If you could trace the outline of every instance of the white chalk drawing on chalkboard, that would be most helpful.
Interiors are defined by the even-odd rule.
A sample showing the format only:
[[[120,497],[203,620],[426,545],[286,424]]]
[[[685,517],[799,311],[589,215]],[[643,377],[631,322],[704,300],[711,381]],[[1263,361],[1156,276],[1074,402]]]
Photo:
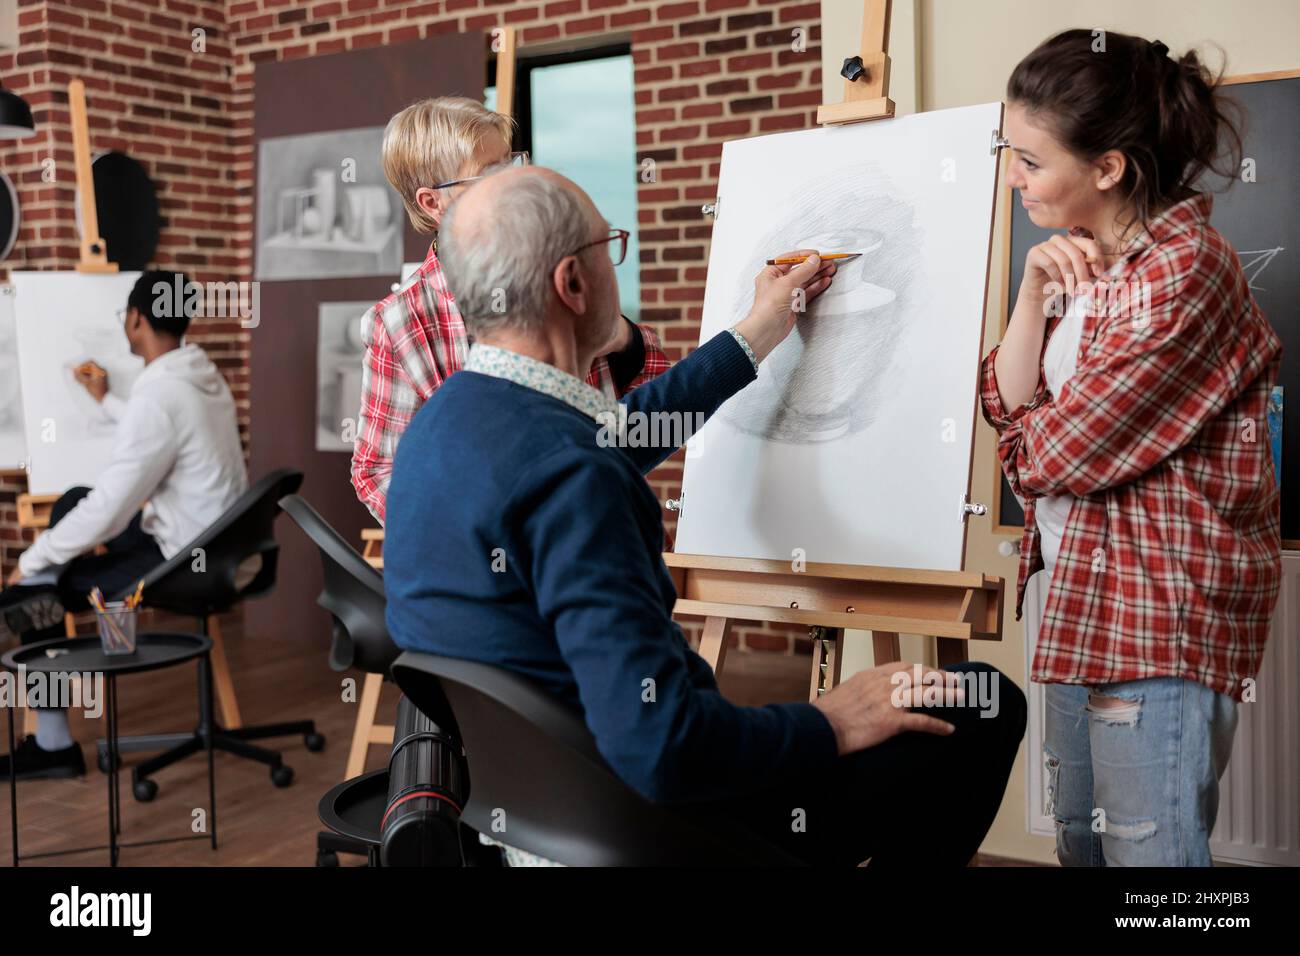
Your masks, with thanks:
[[[1285,247],[1276,247],[1271,249],[1247,251],[1238,251],[1238,255],[1242,268],[1248,279],[1248,287],[1253,291],[1266,291],[1265,287],[1257,285],[1256,281],[1276,256],[1283,252]]]
[[[911,207],[874,166],[858,164],[850,171],[808,182],[785,203],[771,228],[755,239],[746,260],[752,265],[737,274],[731,297],[730,325],[742,320],[753,303],[753,278],[765,259],[782,251],[799,248],[862,253],[859,258],[840,264],[830,289],[811,304],[787,339],[764,362],[758,379],[723,407],[721,417],[738,430],[778,442],[806,444],[838,441],[863,429],[892,408],[882,388],[907,325],[924,239]]]

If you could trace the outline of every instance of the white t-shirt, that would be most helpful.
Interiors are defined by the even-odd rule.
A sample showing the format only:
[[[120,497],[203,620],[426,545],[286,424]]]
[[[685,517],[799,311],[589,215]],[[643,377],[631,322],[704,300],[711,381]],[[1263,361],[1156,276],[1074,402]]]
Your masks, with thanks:
[[[1082,331],[1088,307],[1094,299],[1088,295],[1078,295],[1071,299],[1067,312],[1053,331],[1045,349],[1043,359],[1043,371],[1048,389],[1053,397],[1059,396],[1061,389],[1075,374]],[[1077,496],[1067,493],[1038,499],[1035,506],[1035,519],[1040,535],[1040,545],[1045,568],[1049,575],[1053,573],[1065,527]],[[1118,270],[1117,266],[1097,281],[1112,279]]]

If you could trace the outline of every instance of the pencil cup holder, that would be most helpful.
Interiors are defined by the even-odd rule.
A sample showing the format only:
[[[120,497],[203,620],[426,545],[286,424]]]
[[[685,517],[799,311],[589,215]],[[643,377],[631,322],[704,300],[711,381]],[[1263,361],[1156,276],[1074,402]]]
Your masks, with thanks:
[[[121,655],[134,654],[136,650],[136,626],[138,609],[129,607],[126,602],[110,602],[105,604],[103,611],[96,611],[97,622],[102,651],[106,655]]]

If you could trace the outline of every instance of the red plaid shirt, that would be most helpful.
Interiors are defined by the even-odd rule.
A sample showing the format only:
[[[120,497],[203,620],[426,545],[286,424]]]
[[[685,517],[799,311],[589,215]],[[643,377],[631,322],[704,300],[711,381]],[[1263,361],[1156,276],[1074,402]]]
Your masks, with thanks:
[[[375,305],[362,320],[365,351],[358,429],[351,469],[352,481],[360,500],[382,524],[385,514],[386,496],[398,441],[416,412],[449,376],[463,368],[469,348],[467,332],[435,252],[433,244],[423,264],[398,290]],[[638,325],[646,349],[643,370],[622,394],[664,372],[671,366],[654,332],[647,325]],[[605,357],[597,359],[585,380],[615,399],[623,396],[616,391]]]
[[[1009,412],[1000,400],[992,351],[982,363],[983,415],[997,431],[1001,465],[1027,516],[1016,592],[1019,620],[1026,582],[1043,564],[1034,516],[1035,498],[1065,493],[1078,496],[1067,522],[1039,633],[1032,676],[1035,681],[1092,684],[1171,676],[1193,680],[1241,700],[1244,681],[1258,672],[1280,584],[1280,512],[1266,423],[1266,398],[1279,373],[1281,345],[1250,293],[1235,251],[1209,223],[1211,197],[1201,194],[1173,206],[1151,222],[1119,271],[1119,281],[1150,295],[1128,305],[1099,291],[1084,319],[1076,373],[1053,398],[1041,373],[1032,401]],[[1049,320],[1045,342],[1060,320]]]

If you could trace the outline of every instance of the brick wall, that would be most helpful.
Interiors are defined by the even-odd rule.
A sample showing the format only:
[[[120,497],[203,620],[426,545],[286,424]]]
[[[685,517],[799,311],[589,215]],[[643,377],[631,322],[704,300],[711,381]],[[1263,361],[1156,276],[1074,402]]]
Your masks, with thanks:
[[[19,246],[9,264],[27,268],[70,268],[77,258],[65,85],[74,75],[86,79],[94,148],[122,148],[145,164],[159,185],[165,221],[157,262],[186,269],[199,279],[251,280],[253,200],[252,77],[258,60],[299,58],[410,40],[443,32],[487,31],[504,24],[520,28],[522,49],[560,42],[630,41],[634,63],[638,160],[654,159],[656,181],[639,184],[642,317],[658,330],[671,356],[678,359],[698,340],[711,226],[698,207],[714,197],[722,144],[726,139],[813,126],[820,101],[820,4],[815,0],[262,0],[192,3],[183,0],[20,0],[21,49],[0,57],[0,79],[33,104],[39,135],[0,152],[0,161],[19,186],[24,217]],[[213,321],[196,327],[194,338],[211,351],[236,391],[245,428],[265,423],[256,410],[248,421],[247,335],[235,326]],[[12,499],[20,480],[0,483],[0,559],[7,570],[16,555]],[[789,652],[798,642],[793,632],[740,626],[733,632],[747,647]],[[677,496],[682,470],[680,455],[654,473],[652,483],[661,499]],[[41,158],[53,155],[60,174],[54,185],[41,182]],[[195,52],[192,30],[202,28],[207,51]],[[805,49],[794,51],[792,30],[804,29]]]
[[[3,266],[8,269],[71,269],[79,257],[75,217],[75,179],[66,89],[69,80],[80,77],[86,85],[92,151],[123,150],[146,166],[157,187],[163,224],[155,260],[159,267],[183,268],[199,281],[227,279],[244,264],[235,254],[238,225],[233,204],[236,189],[230,128],[230,52],[226,35],[226,5],[222,2],[193,3],[175,0],[19,0],[19,50],[0,55],[0,79],[31,104],[38,129],[34,137],[3,145],[0,164],[18,188],[22,217],[17,245]],[[248,424],[248,340],[236,323],[202,319],[194,324],[191,338],[205,347],[228,379],[238,401],[244,433]],[[0,476],[0,565],[6,575],[27,543],[17,532],[14,497],[26,487],[22,476]],[[194,28],[202,29],[203,51],[196,51]]]

